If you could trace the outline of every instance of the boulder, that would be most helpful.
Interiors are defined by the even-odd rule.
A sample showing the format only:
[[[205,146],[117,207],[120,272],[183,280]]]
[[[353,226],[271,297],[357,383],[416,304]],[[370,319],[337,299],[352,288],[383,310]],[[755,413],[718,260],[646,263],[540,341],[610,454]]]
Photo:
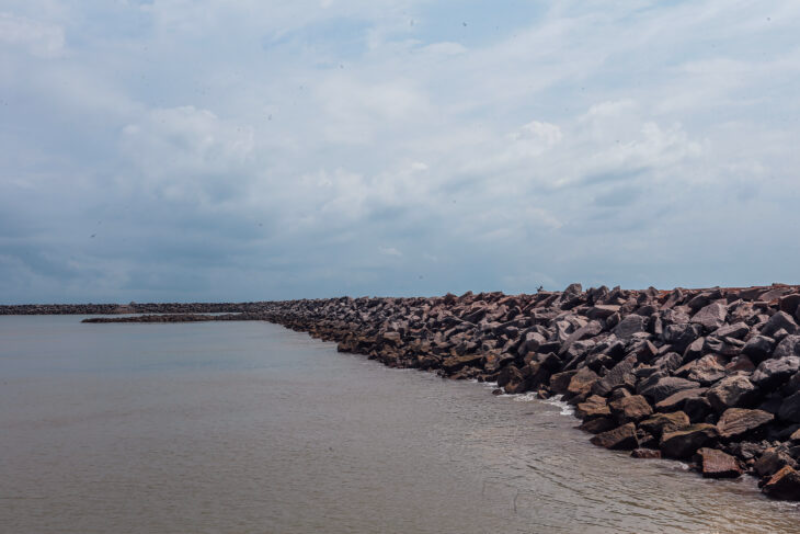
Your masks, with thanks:
[[[699,466],[703,477],[716,479],[725,478],[737,478],[742,475],[743,471],[741,464],[738,459],[719,450],[710,448],[700,448],[697,453],[699,457]]]
[[[726,440],[739,438],[751,432],[758,430],[773,420],[774,418],[773,414],[760,410],[755,410],[735,408],[730,408],[723,413],[717,425],[719,432],[721,438]]]
[[[763,487],[762,491],[771,498],[794,501],[800,500],[800,473],[791,467],[785,466],[771,477]]]
[[[596,435],[590,440],[592,444],[610,449],[619,450],[630,450],[638,447],[638,441],[636,433],[636,427],[634,423],[627,423],[612,430]]]
[[[752,383],[745,377],[733,375],[721,380],[708,391],[707,397],[713,408],[720,413],[731,407],[741,407],[750,405],[757,400],[758,395],[758,391]]]
[[[778,359],[770,359],[763,361],[752,375],[751,380],[755,385],[762,389],[767,391],[775,389],[790,379],[789,378],[800,370],[800,357],[796,356],[790,356]]]
[[[611,413],[617,420],[621,424],[632,422],[637,422],[650,416],[653,412],[652,408],[644,397],[640,395],[625,397],[611,402],[609,406]]]
[[[764,451],[763,453],[753,465],[753,469],[756,474],[761,477],[770,476],[787,466],[797,468],[795,460],[784,451],[771,447]]]
[[[800,392],[798,392],[784,399],[778,412],[778,417],[782,420],[796,423],[800,423]]]
[[[717,428],[713,425],[701,423],[689,426],[681,430],[676,431],[663,434],[661,441],[660,448],[664,456],[677,459],[689,458],[697,452],[701,447],[712,444],[718,439],[718,433]]]
[[[703,328],[700,324],[680,323],[674,323],[667,326],[664,330],[662,337],[665,342],[671,345],[672,349],[678,352],[682,353],[696,340],[701,336]]]
[[[571,379],[566,393],[570,398],[579,397],[588,397],[595,382],[599,379],[598,375],[589,369],[585,367],[579,370]]]
[[[621,386],[626,386],[634,389],[636,382],[636,378],[633,374],[633,370],[635,363],[633,358],[627,358],[617,364],[602,378],[595,383],[592,388],[592,393],[603,396],[607,396],[612,390]]]
[[[655,404],[655,408],[657,411],[664,412],[671,412],[682,409],[688,399],[702,396],[709,390],[706,388],[694,388],[680,391],[661,401]]]
[[[611,316],[619,311],[620,306],[616,305],[596,305],[588,310],[585,315],[590,319],[599,319],[604,320]]]
[[[779,306],[780,310],[796,318],[800,318],[800,294],[796,293],[792,294],[779,298]]]
[[[708,417],[713,411],[710,403],[706,397],[692,397],[687,399],[683,407],[683,410],[689,418],[692,423],[697,423],[706,421]]]
[[[774,352],[773,357],[777,359],[780,359],[792,356],[800,356],[800,335],[789,335],[780,341]]]
[[[484,361],[484,356],[481,354],[474,354],[457,357],[452,357],[444,360],[442,366],[445,371],[449,374],[455,373],[465,367],[481,367]],[[388,333],[383,335],[385,338]]]
[[[726,377],[726,371],[725,366],[727,362],[725,358],[717,354],[709,354],[689,364],[687,378],[697,382],[704,386],[708,386]]]
[[[691,424],[689,418],[684,412],[678,411],[666,414],[658,413],[640,423],[639,428],[647,432],[657,438],[661,438],[663,434],[677,431],[687,427]]]
[[[557,394],[566,394],[572,379],[577,373],[577,371],[573,370],[555,374],[550,378],[550,387],[553,392]]]
[[[605,398],[596,395],[592,395],[585,401],[577,405],[575,411],[576,416],[584,421],[594,419],[601,417],[609,416],[611,412],[608,406]]]
[[[699,310],[691,319],[691,323],[700,325],[708,331],[716,330],[724,324],[727,316],[727,307],[720,303],[712,303]]]
[[[617,425],[616,421],[610,416],[605,417],[599,417],[585,421],[579,428],[584,431],[593,434],[599,434],[614,429]]]
[[[772,316],[761,328],[761,334],[765,336],[772,336],[780,330],[786,330],[790,335],[797,334],[800,329],[792,316],[785,312],[779,311]]]
[[[633,314],[626,317],[614,328],[613,332],[619,339],[626,340],[633,338],[634,334],[647,331],[648,318]]]
[[[689,389],[696,389],[701,385],[697,382],[675,377],[661,377],[654,384],[642,389],[641,394],[650,399],[655,403],[657,403],[681,391]]]
[[[761,362],[771,355],[775,347],[775,340],[769,337],[761,335],[756,335],[747,342],[742,349],[743,353],[751,358],[755,362]]]

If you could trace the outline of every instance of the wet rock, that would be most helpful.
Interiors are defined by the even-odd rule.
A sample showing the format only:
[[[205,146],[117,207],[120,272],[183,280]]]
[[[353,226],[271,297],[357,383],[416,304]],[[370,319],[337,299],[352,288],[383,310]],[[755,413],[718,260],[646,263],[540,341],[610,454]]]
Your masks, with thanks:
[[[660,439],[663,434],[677,431],[686,428],[691,424],[688,416],[683,412],[679,411],[665,414],[658,413],[640,423],[638,427]]]
[[[636,433],[636,426],[632,423],[628,423],[612,430],[595,435],[591,440],[592,444],[610,449],[619,450],[630,450],[638,447],[638,441]]]
[[[787,466],[797,469],[797,464],[795,460],[784,451],[769,447],[756,461],[753,467],[756,474],[761,477],[770,476]]]
[[[723,413],[717,425],[721,439],[738,439],[749,433],[753,432],[763,427],[774,419],[773,414],[760,410],[755,410],[735,408],[730,408]]]
[[[673,377],[664,377],[658,379],[655,383],[643,389],[640,393],[655,403],[659,402],[681,391],[691,389],[697,389],[700,385],[699,383],[684,379]]]
[[[652,449],[639,448],[632,451],[631,457],[639,459],[660,459],[662,456],[661,451]]]
[[[742,475],[743,469],[739,461],[734,457],[716,449],[708,448],[700,448],[697,453],[700,459],[699,463],[701,473],[704,478],[712,478],[716,479],[727,478],[737,478]]]
[[[786,466],[772,476],[762,489],[765,494],[774,499],[796,501],[800,500],[800,474],[793,468]]]
[[[722,380],[711,388],[707,393],[707,397],[713,408],[720,413],[731,407],[743,407],[748,406],[757,400],[758,395],[758,391],[752,383],[746,378],[742,376],[731,376]]]
[[[605,398],[596,395],[592,395],[585,401],[577,405],[575,411],[576,416],[585,421],[602,417],[609,416],[611,412]]]
[[[718,438],[718,431],[714,425],[700,423],[693,425],[677,431],[666,433],[662,436],[660,448],[664,456],[677,459],[689,458],[697,452],[697,450],[704,446],[713,444]]]
[[[637,422],[650,416],[653,412],[652,408],[644,397],[640,395],[625,397],[611,402],[608,406],[612,414],[620,424],[631,422]]]

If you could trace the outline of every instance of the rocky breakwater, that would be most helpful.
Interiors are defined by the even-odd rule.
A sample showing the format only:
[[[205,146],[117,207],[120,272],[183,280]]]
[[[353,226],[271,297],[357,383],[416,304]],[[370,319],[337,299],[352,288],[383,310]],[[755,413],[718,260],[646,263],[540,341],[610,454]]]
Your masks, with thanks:
[[[592,434],[591,443],[611,449],[632,451],[634,458],[676,458],[690,463],[706,478],[734,478],[746,473],[759,477],[764,494],[777,499],[800,500],[800,288],[792,286],[660,291],[652,288],[640,291],[601,288],[585,290],[575,283],[564,291],[511,296],[500,293],[453,295],[435,298],[347,298],[266,303],[263,318],[338,344],[339,351],[363,354],[393,367],[408,367],[434,371],[448,378],[498,382],[498,393],[536,392],[543,399],[557,394],[574,407],[583,430]]]

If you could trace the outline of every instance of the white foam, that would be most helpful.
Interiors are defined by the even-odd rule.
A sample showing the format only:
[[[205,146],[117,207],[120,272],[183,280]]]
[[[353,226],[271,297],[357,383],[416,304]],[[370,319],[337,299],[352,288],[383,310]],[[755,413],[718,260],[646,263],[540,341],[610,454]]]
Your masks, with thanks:
[[[560,415],[565,416],[574,416],[574,407],[565,402],[561,400],[563,396],[561,395],[556,395],[548,399],[544,400],[545,403],[560,408]]]

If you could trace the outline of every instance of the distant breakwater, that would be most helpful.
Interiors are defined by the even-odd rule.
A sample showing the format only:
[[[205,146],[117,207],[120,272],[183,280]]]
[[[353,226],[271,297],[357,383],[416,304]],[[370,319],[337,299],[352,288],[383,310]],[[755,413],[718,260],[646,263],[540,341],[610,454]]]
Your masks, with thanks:
[[[542,399],[558,394],[573,406],[593,444],[616,450],[631,450],[636,458],[672,458],[691,463],[705,478],[735,478],[747,473],[759,478],[763,493],[777,499],[800,501],[800,286],[779,285],[745,288],[675,289],[670,291],[593,288],[585,291],[576,283],[562,291],[510,296],[498,292],[429,298],[347,298],[230,304],[131,304],[127,313],[181,314],[169,319],[160,315],[91,319],[86,322],[152,322],[210,320],[266,320],[338,345],[338,351],[362,354],[390,366],[434,371],[447,378],[498,382],[497,393],[535,392]],[[216,316],[197,315],[205,313],[228,313]],[[74,313],[104,313],[94,310]],[[2,314],[12,307],[0,307]]]

